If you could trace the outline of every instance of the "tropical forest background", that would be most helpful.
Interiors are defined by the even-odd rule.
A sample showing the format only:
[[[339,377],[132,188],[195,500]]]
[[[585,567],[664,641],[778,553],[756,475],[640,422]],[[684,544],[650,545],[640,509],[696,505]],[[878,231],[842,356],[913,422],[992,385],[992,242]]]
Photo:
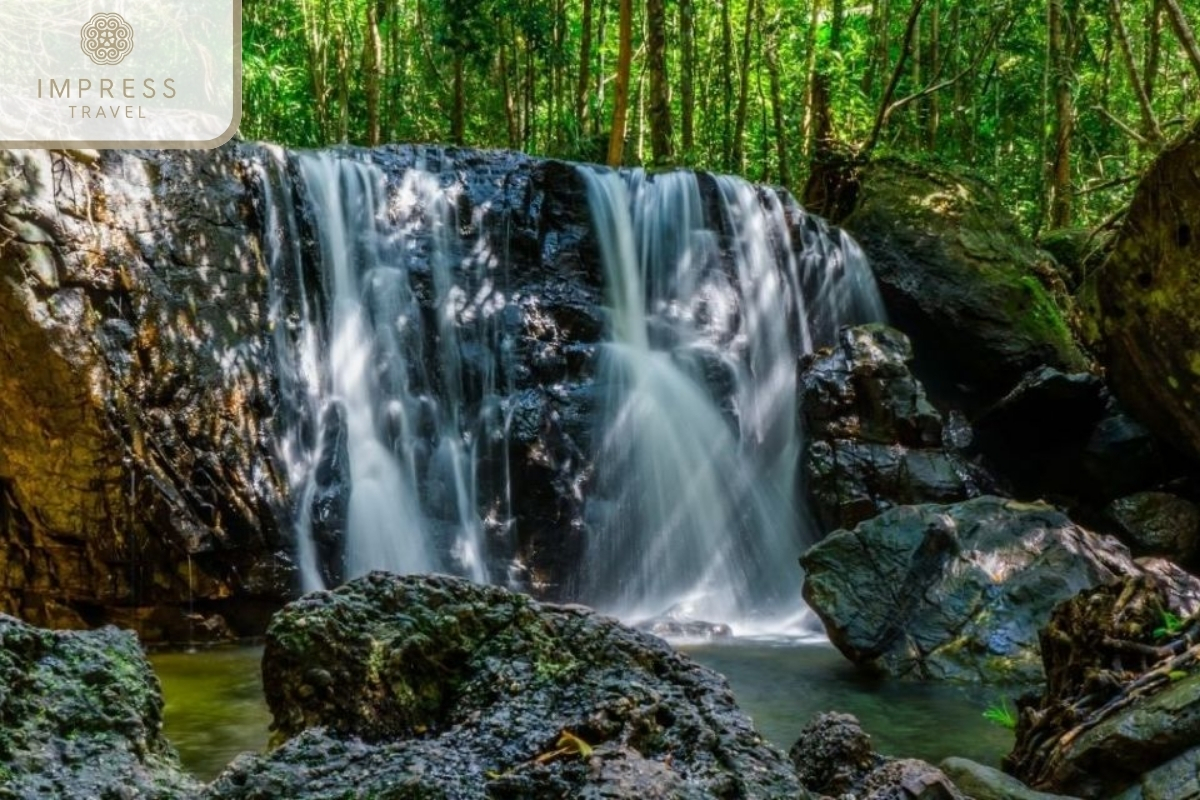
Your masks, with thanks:
[[[297,146],[430,142],[504,148],[566,159],[663,167],[678,165],[742,174],[753,180],[802,188],[813,158],[840,153],[902,156],[968,170],[995,184],[1031,233],[1072,226],[1101,227],[1124,207],[1142,166],[1200,113],[1200,4],[1193,0],[869,0],[247,0],[244,12],[244,136]]]

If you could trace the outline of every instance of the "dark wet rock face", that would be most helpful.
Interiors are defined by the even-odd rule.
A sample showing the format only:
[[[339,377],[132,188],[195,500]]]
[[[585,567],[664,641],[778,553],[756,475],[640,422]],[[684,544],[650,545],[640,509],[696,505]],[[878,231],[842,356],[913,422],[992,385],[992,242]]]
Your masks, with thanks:
[[[851,527],[897,505],[963,500],[994,488],[989,477],[953,449],[943,416],[928,400],[923,386],[907,367],[914,354],[906,335],[885,325],[868,325],[842,330],[837,345],[806,359],[801,372],[801,401],[806,444],[804,460],[805,485],[819,521],[826,530]]]
[[[1200,388],[1200,321],[1195,312],[1200,291],[1195,280],[1195,266],[1200,253],[1200,126],[1163,152],[1142,179],[1106,262],[1095,274],[1090,292],[1098,299],[1090,314],[1097,322],[1105,350],[1103,358],[1115,391],[1130,410],[1157,434],[1194,457],[1200,456],[1200,420],[1195,399]]]
[[[1094,516],[1114,498],[1154,486],[1187,469],[1138,422],[1130,418],[1099,377],[1089,373],[1066,373],[1050,367],[1041,367],[1026,374],[1008,394],[975,418],[976,449],[985,455],[990,466],[1005,476],[1017,496],[1027,499],[1060,498],[1073,507],[1084,507]]]
[[[1055,296],[1066,292],[1057,282],[1052,260],[1023,238],[1017,222],[990,187],[975,179],[883,158],[865,165],[835,164],[816,170],[805,199],[808,207],[842,225],[855,236],[870,259],[893,322],[912,337],[919,359],[917,373],[927,380],[938,378],[939,393],[962,394],[979,409],[1003,395],[1029,370],[1045,365],[1069,372],[1081,369],[1086,361],[1074,341]]]
[[[1115,500],[1107,508],[1107,513],[1117,527],[1118,534],[1137,555],[1163,556],[1193,569],[1200,561],[1200,508],[1190,500],[1168,492],[1142,492]]]
[[[7,179],[0,190],[0,224],[14,233],[0,248],[0,489],[0,608],[41,624],[81,628],[110,620],[135,623],[154,613],[160,620],[141,630],[175,637],[190,628],[184,611],[191,597],[197,609],[228,614],[231,624],[255,626],[224,602],[236,594],[249,614],[257,600],[272,608],[291,586],[285,562],[271,556],[282,545],[275,522],[279,486],[272,460],[272,374],[269,367],[267,276],[251,237],[242,146],[190,153],[108,151],[87,163],[54,151],[10,152],[0,157]]]
[[[580,607],[541,605],[526,597],[448,577],[399,577],[375,572],[334,591],[311,594],[288,606],[272,623],[264,656],[264,681],[280,747],[267,756],[240,758],[209,788],[211,798],[341,798],[349,785],[365,796],[481,798],[621,797],[722,798],[803,797],[788,761],[756,733],[720,676],[695,664],[663,642]]]
[[[1043,678],[1037,631],[1047,622],[1055,605],[1083,590],[1126,576],[1153,575],[1167,584],[1175,603],[1192,609],[1200,596],[1200,582],[1166,562],[1138,563],[1116,539],[1088,532],[1049,506],[984,497],[949,506],[928,505],[897,508],[850,530],[837,531],[808,551],[801,560],[806,572],[803,595],[824,623],[832,642],[853,662],[897,676],[964,682],[1033,682]]]
[[[176,753],[162,735],[162,702],[158,682],[132,634],[109,627],[86,633],[53,632],[34,628],[8,616],[0,616],[0,796],[7,798],[140,798],[170,800],[192,796],[200,788],[182,772]]]
[[[871,800],[962,800],[963,796],[940,770],[927,763],[912,759],[893,759],[882,756],[875,751],[870,739],[854,716],[840,713],[823,713],[814,718],[805,728],[789,753],[805,788],[823,797],[855,797]]]

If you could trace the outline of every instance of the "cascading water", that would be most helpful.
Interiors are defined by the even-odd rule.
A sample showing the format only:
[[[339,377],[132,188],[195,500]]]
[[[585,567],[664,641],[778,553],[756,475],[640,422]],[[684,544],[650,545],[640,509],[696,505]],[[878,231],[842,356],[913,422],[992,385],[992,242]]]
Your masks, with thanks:
[[[267,198],[268,247],[274,272],[292,269],[294,307],[287,308],[287,293],[278,292],[276,315],[280,381],[294,411],[282,448],[296,505],[297,556],[305,590],[381,569],[402,573],[452,571],[488,583],[484,528],[476,498],[480,447],[504,437],[493,382],[497,369],[482,369],[482,386],[473,398],[466,397],[459,333],[467,298],[454,273],[496,269],[495,258],[458,253],[453,195],[432,174],[410,169],[398,187],[388,187],[385,173],[369,162],[322,152],[297,157],[298,186],[292,187],[280,167],[275,181],[298,193],[311,216],[324,307],[309,298],[297,239],[300,223],[278,210],[279,197]],[[340,559],[319,556],[317,522],[342,532]],[[487,312],[475,314],[478,338],[491,339]],[[418,297],[418,277],[432,288],[433,321],[425,311],[431,299]],[[497,343],[492,358],[501,359],[504,348]],[[425,352],[429,342],[437,342],[435,354]],[[483,294],[482,309],[493,308]]]
[[[402,572],[450,571],[487,583],[515,557],[526,495],[513,496],[508,472],[531,460],[546,461],[567,432],[546,426],[565,390],[533,363],[546,341],[546,302],[560,303],[572,325],[585,315],[607,318],[605,341],[578,340],[572,377],[586,422],[572,430],[577,463],[547,514],[561,542],[582,535],[585,550],[569,595],[630,620],[670,613],[714,620],[763,621],[799,611],[797,557],[805,541],[805,511],[796,501],[801,439],[796,393],[798,356],[833,339],[838,326],[883,317],[870,273],[856,245],[780,195],[732,178],[676,172],[653,175],[578,167],[603,265],[607,317],[573,285],[545,282],[556,267],[533,261],[538,279],[515,274],[537,248],[510,256],[503,231],[527,210],[529,183],[518,192],[486,171],[477,179],[442,152],[435,172],[420,169],[421,157],[390,171],[365,152],[284,154],[263,169],[264,243],[272,275],[272,304],[284,433],[281,445],[295,509],[297,556],[305,590],[317,588],[379,568]],[[523,474],[522,492],[541,492],[547,469]],[[508,452],[514,423],[523,431],[519,455]],[[571,248],[592,241],[567,238],[550,245]]]
[[[605,348],[598,379],[604,397],[596,439],[597,496],[592,503],[583,598],[628,619],[665,615],[766,623],[798,609],[796,562],[805,541],[803,512],[795,503],[800,445],[796,391],[797,360],[817,342],[829,342],[839,325],[882,318],[882,307],[863,255],[847,237],[836,241],[820,221],[806,216],[776,193],[760,190],[739,179],[678,172],[652,176],[582,168],[606,274],[613,340]],[[717,219],[707,221],[700,180],[712,180]],[[797,248],[789,218],[798,219],[802,244]]]

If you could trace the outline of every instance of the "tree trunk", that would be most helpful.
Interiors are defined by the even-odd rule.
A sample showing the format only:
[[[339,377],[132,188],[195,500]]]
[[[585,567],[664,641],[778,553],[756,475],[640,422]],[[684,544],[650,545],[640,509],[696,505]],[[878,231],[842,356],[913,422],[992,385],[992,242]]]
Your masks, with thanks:
[[[659,166],[668,165],[673,161],[673,138],[666,54],[666,24],[664,0],[647,0],[647,13],[650,104],[651,151],[654,164]]]
[[[968,96],[968,85],[976,80],[978,74],[972,74],[969,80],[958,81],[954,87],[953,100],[954,112],[950,117],[949,122],[954,140],[958,143],[960,157],[967,152],[969,137],[969,124],[964,115]],[[960,4],[955,4],[951,11],[950,34],[951,41],[949,50],[950,68],[956,73],[960,68],[960,50],[962,18]]]
[[[1146,17],[1147,40],[1143,70],[1143,84],[1148,99],[1153,102],[1160,63],[1162,36],[1162,7],[1161,0],[1150,0]]]
[[[632,39],[633,15],[632,0],[619,0],[619,46],[612,128],[610,136],[607,158],[608,165],[614,167],[620,166],[623,161],[628,108],[632,54]]]
[[[1173,28],[1198,76],[1200,76],[1200,46],[1198,46],[1193,32],[1177,1],[1178,0],[1161,0],[1165,6]]]
[[[503,22],[500,23],[499,67],[504,104],[508,138],[508,147],[514,149],[520,147],[520,131],[519,122],[512,90],[508,56],[507,56],[509,44]]]
[[[524,128],[523,133],[524,149],[528,151],[533,148],[536,136],[535,100],[536,82],[536,75],[533,50],[527,42],[525,53],[524,108]]]
[[[930,10],[930,39],[928,47],[929,53],[930,81],[937,81],[942,71],[941,54],[940,2],[935,0]],[[934,152],[937,148],[937,141],[940,123],[940,94],[936,92],[929,95],[926,122],[926,137],[925,146],[927,151]]]
[[[339,141],[344,144],[349,142],[349,55],[345,32],[339,32],[337,56],[339,99]]]
[[[465,143],[465,115],[464,56],[460,53],[455,53],[453,60],[453,100],[451,118],[451,140],[453,144],[461,146]]]
[[[375,0],[369,0],[366,4],[367,26],[363,55],[364,69],[364,83],[368,114],[368,124],[367,143],[371,148],[380,145],[380,121],[381,75],[383,58],[382,45],[377,15],[377,6]]]
[[[591,66],[592,23],[593,5],[592,0],[583,0],[583,9],[580,52],[579,73],[575,101],[575,112],[581,134],[586,130],[589,111],[587,96],[590,88]]]
[[[753,28],[757,3],[756,0],[747,0],[745,26],[741,49],[740,70],[740,82],[733,143],[732,162],[736,171],[742,175],[745,171],[744,139],[748,106],[751,46]]]
[[[813,93],[813,135],[815,153],[830,149],[834,141],[832,105],[832,78],[830,66],[840,52],[842,31],[844,20],[844,0],[833,0],[829,52],[817,71],[814,82]]]
[[[917,90],[923,85],[923,61],[927,55],[923,43],[922,21],[918,23],[914,31],[914,36],[912,48],[912,84]],[[918,149],[923,135],[925,104],[920,102],[914,105],[915,127],[915,132],[912,138],[914,149]]]
[[[306,0],[301,5],[306,35],[306,52],[313,95],[318,136],[323,144],[327,138],[330,128],[326,66],[325,37],[318,21],[312,13]]]
[[[1141,124],[1142,135],[1147,142],[1157,143],[1163,138],[1144,87],[1140,78],[1127,32],[1121,15],[1120,0],[1110,0],[1110,15],[1116,39],[1125,64],[1130,84],[1138,103],[1141,116]]]
[[[694,71],[695,57],[694,24],[695,7],[692,0],[679,0],[680,45],[681,49],[680,58],[682,144],[685,158],[690,160],[695,145],[694,136],[694,114],[695,102]]]
[[[1049,0],[1049,30],[1055,117],[1055,140],[1050,183],[1050,228],[1063,228],[1070,224],[1072,213],[1071,150],[1075,119],[1075,113],[1071,91],[1073,82],[1072,45],[1072,27],[1078,0]]]
[[[822,0],[811,0],[812,6],[806,45],[806,66],[805,70],[806,84],[802,130],[802,145],[805,158],[811,156],[814,151],[815,110],[817,103],[818,80],[817,69],[818,58],[817,53],[817,36]]]
[[[721,0],[721,48],[722,58],[718,67],[721,75],[723,107],[722,124],[722,165],[728,171],[733,171],[732,152],[732,130],[731,125],[733,113],[733,41],[732,26],[729,6],[732,0]]]
[[[791,186],[791,179],[788,156],[785,115],[778,56],[778,40],[777,35],[779,22],[778,17],[772,24],[764,52],[770,83],[771,100],[780,185]]]
[[[598,0],[599,4],[598,24],[596,33],[597,45],[596,96],[597,112],[593,117],[593,134],[598,136],[601,130],[603,110],[605,103],[605,44],[606,40],[607,4],[606,0]]]

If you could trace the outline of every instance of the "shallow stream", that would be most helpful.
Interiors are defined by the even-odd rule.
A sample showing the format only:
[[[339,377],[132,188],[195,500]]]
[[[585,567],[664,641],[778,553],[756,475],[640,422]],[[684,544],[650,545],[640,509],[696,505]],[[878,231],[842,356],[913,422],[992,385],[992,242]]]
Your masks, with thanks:
[[[861,674],[828,644],[740,640],[730,643],[682,647],[699,662],[726,675],[742,708],[751,716],[764,736],[786,750],[804,725],[816,712],[835,710],[856,714],[881,751],[890,755],[937,761],[953,754],[993,765],[1011,745],[1011,733],[984,720],[981,715],[988,704],[999,701],[1002,693],[993,689],[967,689],[873,680]],[[265,748],[270,718],[263,699],[260,671],[261,647],[229,647],[189,653],[154,654],[150,659],[162,683],[165,700],[165,733],[179,751],[185,766],[205,781],[213,778],[237,754]]]

